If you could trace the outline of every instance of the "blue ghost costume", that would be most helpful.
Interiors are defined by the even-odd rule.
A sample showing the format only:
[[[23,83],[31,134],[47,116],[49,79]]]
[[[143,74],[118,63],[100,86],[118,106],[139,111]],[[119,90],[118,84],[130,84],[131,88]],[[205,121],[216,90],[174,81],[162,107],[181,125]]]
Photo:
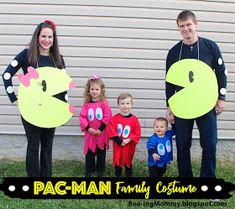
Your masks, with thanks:
[[[172,136],[174,136],[174,134],[173,130],[168,130],[162,138],[157,136],[157,134],[155,133],[150,137],[147,143],[148,155],[148,166],[150,167],[157,166],[161,168],[165,165],[171,163],[169,162],[173,160],[172,143]],[[159,154],[160,158],[158,161],[154,161],[154,160],[152,156],[153,153]]]

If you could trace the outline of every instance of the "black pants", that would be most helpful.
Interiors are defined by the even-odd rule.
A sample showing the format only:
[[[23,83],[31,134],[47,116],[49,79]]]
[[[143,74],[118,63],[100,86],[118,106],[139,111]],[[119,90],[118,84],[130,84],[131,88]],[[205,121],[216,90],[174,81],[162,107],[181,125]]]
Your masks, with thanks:
[[[105,169],[106,150],[106,146],[104,146],[104,150],[100,149],[97,145],[96,149],[96,153],[92,152],[89,148],[85,157],[86,169],[85,167],[86,171],[85,176],[88,177],[90,177],[91,173],[96,171],[98,177],[102,177]],[[97,154],[97,158],[96,167],[95,164],[95,157]]]
[[[28,143],[27,147],[26,160],[26,169],[28,177],[51,177],[52,175],[52,147],[55,130],[55,128],[41,128],[33,125],[29,123],[22,118],[23,125],[25,130]],[[40,157],[40,162],[39,159],[39,148],[41,144]]]
[[[116,166],[115,167],[115,176],[118,178],[120,178],[122,174],[122,167]],[[125,171],[126,177],[131,177],[132,175],[132,165],[129,169],[125,164]]]
[[[162,167],[155,166],[149,167],[149,177],[162,177],[163,175],[166,171],[166,164]]]

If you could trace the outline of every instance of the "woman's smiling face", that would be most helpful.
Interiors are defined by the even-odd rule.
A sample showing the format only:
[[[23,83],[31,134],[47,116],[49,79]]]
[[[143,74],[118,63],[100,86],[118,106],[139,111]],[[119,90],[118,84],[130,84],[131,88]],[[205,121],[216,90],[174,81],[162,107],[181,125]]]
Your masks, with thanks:
[[[43,28],[40,33],[38,38],[39,48],[40,53],[49,53],[50,49],[53,44],[54,39],[53,34],[53,30],[50,28],[46,28],[48,27],[44,28]]]

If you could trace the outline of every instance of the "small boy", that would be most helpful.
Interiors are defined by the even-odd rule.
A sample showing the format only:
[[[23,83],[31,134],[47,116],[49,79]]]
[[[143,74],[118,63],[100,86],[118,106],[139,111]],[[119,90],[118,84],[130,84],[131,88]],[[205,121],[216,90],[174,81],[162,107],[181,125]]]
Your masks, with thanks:
[[[166,171],[166,166],[173,160],[172,143],[172,136],[174,136],[174,134],[173,130],[168,130],[168,120],[162,117],[159,117],[154,120],[154,133],[149,139],[147,143],[148,155],[149,176],[152,177],[162,177],[162,176]]]
[[[122,167],[125,166],[125,171],[126,177],[132,177],[132,162],[137,145],[140,139],[141,134],[141,130],[139,122],[137,117],[130,113],[133,104],[133,100],[132,96],[128,93],[122,93],[117,97],[117,102],[119,109],[120,113],[113,116],[108,126],[108,135],[109,139],[113,139],[113,165],[115,168],[115,174],[117,178],[121,177],[122,173]]]

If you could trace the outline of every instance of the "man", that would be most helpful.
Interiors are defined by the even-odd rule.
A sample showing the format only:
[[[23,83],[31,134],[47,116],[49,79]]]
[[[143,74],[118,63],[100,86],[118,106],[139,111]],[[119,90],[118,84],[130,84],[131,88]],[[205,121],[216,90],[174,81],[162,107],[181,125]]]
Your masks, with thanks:
[[[169,50],[166,61],[166,72],[168,71],[172,64],[180,60],[188,58],[191,59],[197,59],[202,61],[211,67],[215,72],[218,84],[218,94],[219,96],[215,108],[204,115],[200,117],[192,119],[185,119],[174,116],[169,106],[168,101],[171,96],[181,89],[180,87],[166,82],[166,92],[167,109],[166,116],[169,122],[175,124],[175,128],[177,152],[177,157],[179,177],[193,177],[191,165],[190,147],[191,147],[193,125],[195,120],[200,134],[200,142],[202,149],[202,156],[200,177],[216,177],[216,154],[217,132],[217,115],[223,112],[225,105],[225,100],[227,80],[226,74],[227,74],[221,53],[219,48],[214,41],[197,36],[197,22],[195,14],[191,11],[185,10],[180,13],[177,18],[177,24],[180,32],[183,38],[183,40],[179,42]]]

